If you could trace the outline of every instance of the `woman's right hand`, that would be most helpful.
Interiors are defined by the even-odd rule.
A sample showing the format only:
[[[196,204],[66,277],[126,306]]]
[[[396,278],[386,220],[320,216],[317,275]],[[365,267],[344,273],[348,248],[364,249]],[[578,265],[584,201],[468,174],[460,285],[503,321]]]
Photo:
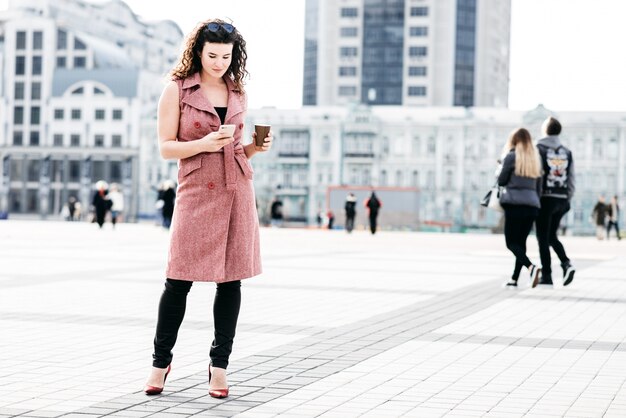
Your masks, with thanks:
[[[230,136],[225,137],[220,133],[216,131],[208,134],[199,140],[202,144],[202,147],[205,152],[216,152],[221,150],[225,146],[233,142],[234,142],[234,137]]]

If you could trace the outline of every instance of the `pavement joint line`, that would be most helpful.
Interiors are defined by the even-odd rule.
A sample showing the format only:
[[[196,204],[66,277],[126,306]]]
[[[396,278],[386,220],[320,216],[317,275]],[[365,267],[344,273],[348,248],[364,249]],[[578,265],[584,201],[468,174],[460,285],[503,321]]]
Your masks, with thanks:
[[[495,303],[510,297],[510,293],[504,292],[493,284],[497,281],[492,280],[478,285],[472,285],[394,310],[336,328],[327,330],[312,336],[304,337],[293,344],[287,343],[282,348],[294,347],[288,356],[296,362],[281,365],[278,369],[272,368],[263,373],[262,366],[280,358],[274,348],[246,358],[247,365],[242,368],[236,368],[231,374],[234,382],[239,372],[252,372],[260,376],[262,382],[262,377],[270,372],[276,372],[299,363],[298,358],[305,361],[316,355],[308,349],[315,349],[321,342],[322,346],[337,334],[349,339],[350,334],[354,332],[353,341],[359,341],[361,331],[369,328],[368,335],[374,334],[379,331],[384,331],[391,325],[412,321],[416,323],[395,335],[382,337],[368,346],[369,354],[363,358],[344,361],[336,359],[317,359],[325,362],[316,365],[312,365],[301,373],[328,365],[332,365],[324,377],[307,377],[299,383],[288,383],[291,378],[274,381],[267,386],[261,386],[255,391],[233,398],[239,400],[254,399],[254,394],[265,388],[280,388],[288,391],[281,394],[272,394],[272,399],[277,399],[305,386],[353,366],[363,360],[384,352],[392,341],[395,345],[414,340],[424,334]],[[455,300],[459,302],[453,311],[442,314],[437,311],[436,306],[446,305]],[[231,386],[231,392],[236,392],[238,385],[248,386],[257,378],[239,381]],[[411,334],[407,332],[425,324],[430,329],[421,333]],[[199,385],[195,384],[177,392],[181,392],[206,385],[206,381]],[[434,318],[424,317],[423,309],[431,311]],[[204,379],[204,372],[192,375]],[[109,401],[105,401],[97,405],[106,406]],[[186,378],[179,378],[176,382],[184,381]],[[167,393],[157,398],[167,398]],[[207,405],[207,411],[215,407]],[[357,349],[356,353],[365,349]],[[135,406],[131,403],[128,407]],[[148,404],[153,400],[147,400]]]

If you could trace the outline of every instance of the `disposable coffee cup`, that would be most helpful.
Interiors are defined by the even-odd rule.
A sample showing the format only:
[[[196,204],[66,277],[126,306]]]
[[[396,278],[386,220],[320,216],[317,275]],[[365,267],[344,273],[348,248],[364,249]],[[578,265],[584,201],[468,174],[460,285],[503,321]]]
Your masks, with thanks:
[[[264,145],[264,141],[265,139],[268,135],[271,128],[271,125],[258,124],[255,124],[255,131],[256,135],[255,144],[257,147],[261,147]]]

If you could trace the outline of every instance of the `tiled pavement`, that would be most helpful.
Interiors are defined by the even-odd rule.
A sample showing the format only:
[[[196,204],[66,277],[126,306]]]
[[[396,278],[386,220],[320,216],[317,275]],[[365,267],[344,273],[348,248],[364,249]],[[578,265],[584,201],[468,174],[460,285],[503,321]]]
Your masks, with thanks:
[[[554,416],[589,417],[626,417],[626,247],[626,241],[597,242],[592,238],[565,238],[566,247],[579,270],[571,287],[501,288],[512,267],[512,256],[504,249],[503,236],[381,232],[374,237],[361,230],[349,235],[342,231],[262,229],[263,275],[244,282],[242,312],[229,373],[232,397],[218,401],[207,396],[207,355],[211,337],[211,307],[214,284],[198,283],[192,289],[172,368],[164,394],[149,398],[140,391],[150,367],[151,343],[167,248],[167,232],[151,225],[119,225],[117,231],[82,223],[2,221],[0,229],[0,416],[45,417],[163,417],[212,416],[263,417],[284,416],[307,417]],[[534,239],[529,239],[531,259],[538,260]]]

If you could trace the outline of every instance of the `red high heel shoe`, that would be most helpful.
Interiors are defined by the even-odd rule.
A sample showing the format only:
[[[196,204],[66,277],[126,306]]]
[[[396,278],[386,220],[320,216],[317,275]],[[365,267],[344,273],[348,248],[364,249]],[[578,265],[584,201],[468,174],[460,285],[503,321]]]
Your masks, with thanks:
[[[144,391],[147,395],[156,395],[162,393],[166,379],[171,370],[171,365],[168,365],[167,371],[166,372],[164,376],[163,387],[159,387],[147,385],[145,386]]]
[[[228,397],[229,393],[229,389],[228,388],[224,389],[210,389],[211,373],[211,367],[210,365],[208,370],[209,378],[209,395],[214,398],[222,399]]]

